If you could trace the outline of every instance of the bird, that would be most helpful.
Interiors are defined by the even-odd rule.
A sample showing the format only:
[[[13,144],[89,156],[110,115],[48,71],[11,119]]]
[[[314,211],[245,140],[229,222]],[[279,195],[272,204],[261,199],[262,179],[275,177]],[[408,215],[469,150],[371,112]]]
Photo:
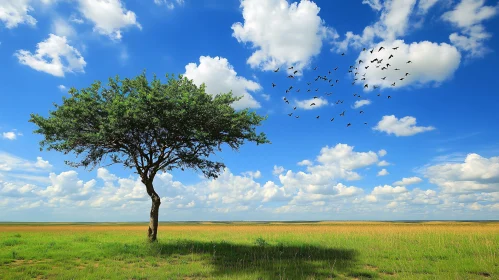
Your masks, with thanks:
[[[366,84],[365,83],[364,88],[368,88],[368,84]]]
[[[297,116],[294,118],[299,118],[301,116]]]
[[[374,48],[369,52],[372,54],[374,50]]]
[[[276,68],[278,69],[274,70],[274,72],[278,72],[280,68]]]
[[[366,75],[366,73],[365,73],[361,76],[365,77]]]
[[[365,112],[363,111],[361,109],[360,114],[363,114]]]
[[[320,78],[318,77],[314,80],[316,81]]]
[[[337,66],[334,70],[336,71],[338,68]]]
[[[317,105],[315,103],[311,103],[310,106],[312,106]]]
[[[379,92],[377,96],[381,96],[381,94]]]
[[[388,69],[386,67],[382,67],[382,70]]]
[[[315,118],[318,119],[319,119],[320,116],[319,115]]]
[[[392,54],[391,54],[388,59],[390,59],[394,56]]]
[[[379,86],[373,86],[373,89],[375,89],[379,88]]]
[[[352,85],[356,84],[354,83],[356,82],[352,82]]]
[[[288,78],[294,78],[294,76],[293,75],[289,75]]]
[[[375,59],[370,62],[373,63],[376,61],[378,61],[378,58],[375,58]]]
[[[296,92],[300,92],[300,89],[297,89]]]
[[[351,126],[351,123],[349,123],[348,122],[347,127]]]
[[[343,56],[346,54],[344,53],[340,54]]]
[[[329,79],[328,82],[331,83],[332,79]]]
[[[288,100],[284,101],[288,104],[289,104],[289,101]]]
[[[380,66],[381,65],[377,65],[376,68],[379,68]]]
[[[349,73],[352,73],[352,70],[348,70]]]
[[[391,86],[395,86],[395,81],[392,85],[391,83]]]
[[[345,115],[345,111],[343,111],[340,115],[340,116],[344,116]]]
[[[315,66],[313,70],[317,70],[317,66],[316,68]]]
[[[390,96],[386,97],[389,99],[392,97]]]
[[[382,50],[383,48],[384,50],[384,47],[380,47],[378,51],[378,52]]]
[[[379,65],[383,60],[383,59],[379,60],[378,61]]]
[[[284,91],[287,93],[289,93],[289,90]]]
[[[330,122],[334,121],[334,116],[330,121],[332,121]]]
[[[307,85],[311,85],[311,82],[307,82]]]
[[[294,68],[292,65],[291,67],[287,68],[290,70]]]
[[[404,80],[404,78],[400,78],[400,80]]]
[[[294,87],[292,86],[290,86],[289,89],[290,90]]]
[[[331,71],[329,69],[328,74],[331,75]]]
[[[296,105],[293,109],[294,110],[298,109],[297,108]]]
[[[318,87],[315,91],[317,92],[318,91]]]
[[[366,80],[365,76],[364,78],[360,79],[362,80]]]
[[[288,116],[292,116],[293,113],[289,113],[291,114],[288,114]]]
[[[365,122],[363,123],[366,125],[369,123]]]
[[[364,62],[361,60],[359,60],[359,64],[362,63]]]
[[[404,75],[407,76],[411,74],[407,73]]]
[[[396,50],[400,47],[395,47],[391,49]]]
[[[334,82],[338,83],[339,81],[339,79],[335,79],[337,80]]]
[[[407,60],[407,64],[411,63],[413,62],[409,60],[408,62]]]
[[[369,65],[364,68],[366,69],[370,68],[369,67]]]
[[[316,99],[319,97],[315,96],[312,98]]]
[[[334,93],[333,92],[325,94],[329,96],[330,95]]]
[[[343,101],[342,99],[340,103],[344,103],[344,99]]]
[[[363,51],[366,51],[366,48],[363,48]]]
[[[355,72],[354,76],[355,76],[360,73],[356,72]]]
[[[334,86],[334,84],[330,84],[330,86]]]
[[[295,74],[299,71],[297,70],[296,70],[292,73]]]
[[[312,90],[308,89],[307,92],[310,92]]]
[[[394,70],[399,71],[400,69],[399,68],[395,68]]]
[[[386,67],[392,66],[388,63],[387,62]]]
[[[273,83],[272,82],[272,87],[275,87],[277,85]]]

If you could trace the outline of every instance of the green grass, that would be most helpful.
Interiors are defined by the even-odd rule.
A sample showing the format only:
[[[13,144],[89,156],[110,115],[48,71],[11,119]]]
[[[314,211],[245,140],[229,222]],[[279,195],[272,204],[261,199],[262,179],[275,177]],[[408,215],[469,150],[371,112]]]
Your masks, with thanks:
[[[89,231],[76,230],[48,231],[15,231],[16,225],[10,225],[10,230],[0,230],[0,279],[231,279],[465,279],[499,279],[499,224],[471,225],[463,230],[462,225],[445,226],[394,224],[370,225],[343,224],[338,226],[328,224],[290,225],[221,224],[213,225],[159,225],[159,242],[151,244],[146,241],[146,225],[140,230]],[[99,224],[84,225],[91,227]]]

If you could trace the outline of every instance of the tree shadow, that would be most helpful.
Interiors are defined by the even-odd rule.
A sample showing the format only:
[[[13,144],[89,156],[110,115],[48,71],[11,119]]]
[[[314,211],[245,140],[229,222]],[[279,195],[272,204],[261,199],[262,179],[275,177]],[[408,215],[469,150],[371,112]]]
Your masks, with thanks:
[[[207,259],[214,267],[213,277],[232,278],[240,274],[258,275],[259,279],[306,279],[310,277],[319,278],[332,278],[341,274],[350,274],[357,260],[358,252],[351,249],[342,249],[321,247],[310,245],[294,245],[284,244],[270,245],[261,240],[255,245],[248,245],[229,243],[224,241],[218,242],[204,242],[188,240],[178,240],[170,243],[161,243],[151,244],[157,254],[162,257],[171,257],[175,255],[189,255],[193,254],[204,255],[203,259]]]

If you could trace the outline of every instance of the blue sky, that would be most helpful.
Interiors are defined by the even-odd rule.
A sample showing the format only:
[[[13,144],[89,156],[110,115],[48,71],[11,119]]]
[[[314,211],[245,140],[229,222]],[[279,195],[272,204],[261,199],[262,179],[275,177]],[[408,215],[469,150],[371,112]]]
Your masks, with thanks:
[[[134,77],[146,69],[148,75],[183,74],[198,84],[205,83],[209,94],[231,91],[244,99],[233,105],[236,110],[247,107],[269,117],[257,131],[265,132],[272,144],[257,146],[249,142],[237,152],[227,149],[213,157],[224,162],[227,168],[217,180],[209,180],[194,172],[177,170],[156,176],[155,187],[162,199],[160,220],[347,220],[496,219],[499,212],[499,113],[497,106],[499,99],[495,83],[499,59],[495,52],[499,44],[497,37],[499,2],[483,0],[360,0],[356,1],[216,0],[0,0],[0,221],[147,221],[150,200],[136,175],[119,165],[91,170],[69,168],[63,162],[73,156],[39,150],[40,135],[34,135],[35,125],[28,122],[31,112],[47,116],[54,103],[60,103],[70,87],[81,89],[98,80],[105,82],[112,76]],[[314,80],[318,75],[326,76],[333,81]],[[348,73],[350,65],[359,68]],[[295,78],[287,78],[297,70]]]

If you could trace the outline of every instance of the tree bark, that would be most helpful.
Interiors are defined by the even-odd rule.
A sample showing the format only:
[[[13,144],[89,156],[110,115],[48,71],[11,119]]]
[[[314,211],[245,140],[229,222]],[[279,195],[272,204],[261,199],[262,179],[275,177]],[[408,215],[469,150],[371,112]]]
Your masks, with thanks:
[[[158,219],[159,215],[159,208],[161,203],[159,195],[155,192],[152,182],[152,180],[147,180],[143,183],[146,185],[147,192],[150,197],[151,197],[152,203],[151,209],[150,212],[150,219],[148,231],[148,237],[150,242],[153,242],[157,240]]]

